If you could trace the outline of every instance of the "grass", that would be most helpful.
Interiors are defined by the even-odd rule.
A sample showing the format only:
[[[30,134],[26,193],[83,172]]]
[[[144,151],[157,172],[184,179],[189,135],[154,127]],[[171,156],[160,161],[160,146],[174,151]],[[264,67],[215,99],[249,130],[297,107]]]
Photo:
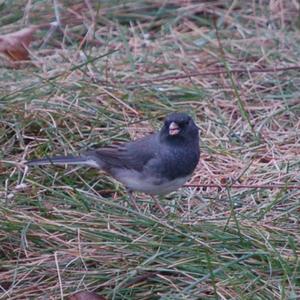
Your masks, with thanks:
[[[1,60],[0,81],[0,299],[63,299],[80,290],[94,291],[110,299],[298,299],[300,292],[299,230],[300,194],[299,176],[300,112],[299,69],[290,67],[299,65],[299,8],[296,2],[273,1],[247,2],[209,1],[193,2],[149,1],[38,1],[26,2],[26,9],[17,1],[5,1],[1,6],[0,24],[2,33],[12,32],[29,24],[39,24],[61,19],[61,28],[45,39],[49,31],[40,29],[31,47],[32,64],[13,69],[5,59]],[[21,162],[25,159],[67,153],[139,137],[159,128],[164,115],[173,111],[187,111],[194,117],[201,130],[201,161],[190,183],[199,187],[186,187],[161,200],[169,215],[163,217],[147,195],[138,194],[137,199],[141,212],[134,210],[122,185],[104,174],[92,169],[48,167],[30,169],[25,175]]]

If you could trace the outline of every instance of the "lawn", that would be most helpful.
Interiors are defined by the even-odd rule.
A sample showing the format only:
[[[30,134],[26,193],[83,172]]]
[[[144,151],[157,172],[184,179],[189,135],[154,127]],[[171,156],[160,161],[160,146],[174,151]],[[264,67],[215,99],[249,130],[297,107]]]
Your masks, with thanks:
[[[27,61],[18,61],[3,49],[8,46],[0,39],[0,299],[66,299],[77,291],[92,291],[108,299],[123,300],[278,299],[299,300],[300,290],[300,128],[300,3],[296,1],[217,1],[116,1],[65,1],[61,0],[25,1],[0,1],[0,32],[12,40],[12,48],[17,51],[26,44]],[[88,168],[47,166],[25,169],[23,162],[28,159],[78,152],[140,137],[159,129],[166,114],[182,110],[192,115],[201,131],[201,156],[199,164],[190,182],[183,188],[160,199],[168,214],[162,215],[149,195],[136,194],[139,211],[134,208],[123,186],[103,172]],[[10,35],[24,28],[33,28],[28,39],[18,36],[20,44]]]

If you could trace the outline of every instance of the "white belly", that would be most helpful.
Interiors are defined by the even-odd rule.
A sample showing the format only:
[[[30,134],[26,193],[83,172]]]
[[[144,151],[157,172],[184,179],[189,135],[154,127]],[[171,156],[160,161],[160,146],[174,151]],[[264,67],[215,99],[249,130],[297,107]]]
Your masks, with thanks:
[[[167,194],[178,189],[180,187],[191,177],[189,176],[182,177],[169,181],[165,180],[161,180],[155,177],[146,178],[136,171],[130,170],[121,169],[115,174],[115,178],[123,184],[129,189],[133,191],[137,191],[155,195],[155,194],[160,195]]]

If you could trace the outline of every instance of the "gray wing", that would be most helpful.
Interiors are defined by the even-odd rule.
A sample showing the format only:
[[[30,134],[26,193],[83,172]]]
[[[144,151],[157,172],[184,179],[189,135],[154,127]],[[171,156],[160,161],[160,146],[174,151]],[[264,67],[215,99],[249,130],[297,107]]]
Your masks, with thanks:
[[[156,157],[159,150],[159,140],[157,134],[153,134],[144,138],[131,142],[119,145],[102,148],[92,151],[88,151],[82,154],[90,159],[94,159],[104,170],[109,171],[115,168],[121,168],[132,169],[138,171],[142,171],[145,165],[152,159]]]

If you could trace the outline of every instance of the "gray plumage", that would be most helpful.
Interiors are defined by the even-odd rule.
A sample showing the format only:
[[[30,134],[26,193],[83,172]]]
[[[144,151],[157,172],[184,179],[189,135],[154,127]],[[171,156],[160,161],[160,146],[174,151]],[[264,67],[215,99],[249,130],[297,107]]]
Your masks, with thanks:
[[[139,191],[151,194],[166,194],[177,189],[185,183],[191,176],[199,160],[200,153],[199,146],[199,136],[198,129],[191,117],[183,113],[174,113],[169,115],[165,119],[164,124],[160,131],[137,140],[119,145],[101,148],[97,150],[92,150],[81,153],[79,156],[62,156],[32,160],[27,162],[27,166],[44,165],[61,165],[70,164],[83,165],[98,168],[103,170],[125,185],[129,189],[133,191]]]

